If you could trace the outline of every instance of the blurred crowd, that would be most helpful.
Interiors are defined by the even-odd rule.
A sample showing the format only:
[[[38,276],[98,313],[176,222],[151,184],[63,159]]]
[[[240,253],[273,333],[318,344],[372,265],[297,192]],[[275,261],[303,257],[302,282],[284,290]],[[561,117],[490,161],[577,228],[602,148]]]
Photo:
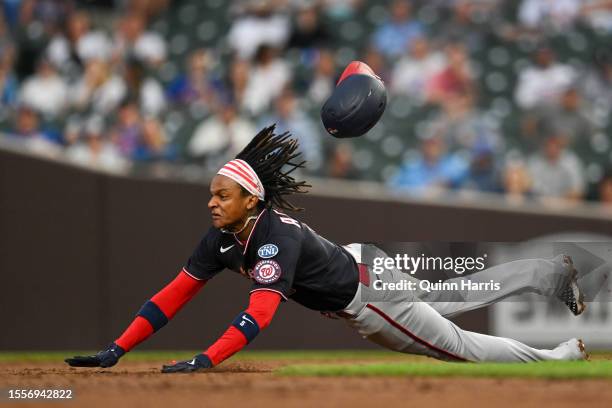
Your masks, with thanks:
[[[89,1],[55,0],[4,0],[0,22],[0,124],[3,138],[45,154],[65,157],[69,161],[111,170],[125,170],[143,163],[193,164],[212,171],[238,152],[262,126],[272,123],[298,138],[311,175],[345,179],[374,179],[412,195],[434,195],[451,190],[501,193],[512,203],[538,199],[544,202],[594,200],[612,205],[612,133],[612,0],[395,0],[378,2],[362,0],[251,0],[226,2],[215,0],[111,0]],[[417,124],[404,120],[405,140],[388,155],[384,171],[371,175],[358,148],[366,141],[334,142],[321,126],[317,111],[332,91],[344,65],[352,59],[365,60],[386,83],[389,93],[389,110],[403,102],[427,118]],[[206,36],[215,26],[214,21],[199,26],[198,33],[210,40],[188,48],[186,37],[164,35],[163,22],[195,19],[199,8],[222,9],[226,20],[215,23],[220,35]],[[553,37],[586,29],[609,41],[607,47],[597,47],[586,61],[568,61],[554,49]],[[495,91],[511,86],[509,107],[497,100],[496,112],[517,110],[511,136],[502,115],[495,115],[483,100],[483,82]],[[517,65],[503,48],[489,46],[494,42],[528,49],[529,59]],[[483,72],[483,57],[500,67],[511,66],[515,75],[512,80]],[[605,163],[595,166],[587,161],[591,151],[608,154]],[[354,22],[366,13],[373,25],[366,32]]]

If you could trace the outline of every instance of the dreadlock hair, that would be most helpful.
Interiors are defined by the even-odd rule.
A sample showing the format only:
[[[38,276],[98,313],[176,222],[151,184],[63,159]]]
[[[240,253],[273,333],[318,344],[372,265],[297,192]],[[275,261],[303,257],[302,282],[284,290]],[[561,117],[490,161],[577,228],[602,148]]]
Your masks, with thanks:
[[[275,124],[261,130],[251,141],[236,157],[247,162],[253,169],[260,179],[265,191],[265,201],[259,203],[265,208],[277,208],[289,211],[302,211],[303,209],[295,206],[286,200],[284,196],[296,193],[307,193],[306,189],[312,187],[304,181],[296,181],[290,174],[298,168],[303,168],[306,161],[293,161],[300,158],[301,153],[297,151],[299,145],[297,140],[292,138],[289,132],[278,135],[274,133],[276,125]]]

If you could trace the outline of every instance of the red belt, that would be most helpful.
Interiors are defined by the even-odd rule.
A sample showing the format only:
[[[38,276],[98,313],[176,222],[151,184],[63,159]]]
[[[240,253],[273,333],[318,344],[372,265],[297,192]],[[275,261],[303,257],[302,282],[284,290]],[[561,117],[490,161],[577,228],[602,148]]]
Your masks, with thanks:
[[[367,287],[371,286],[370,285],[370,278],[368,268],[369,267],[365,264],[357,264],[359,273],[359,282]]]

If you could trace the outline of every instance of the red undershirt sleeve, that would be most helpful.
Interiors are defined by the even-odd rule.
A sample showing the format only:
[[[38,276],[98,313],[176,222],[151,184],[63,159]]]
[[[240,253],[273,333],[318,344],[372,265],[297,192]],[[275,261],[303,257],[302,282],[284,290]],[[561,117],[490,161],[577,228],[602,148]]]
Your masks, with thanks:
[[[146,339],[152,334],[166,324],[205,284],[207,280],[197,280],[183,270],[179,273],[175,279],[144,304],[133,321],[119,338],[114,342],[127,352]]]
[[[264,290],[259,290],[251,293],[249,307],[236,318],[232,324],[219,339],[204,352],[215,366],[239,351],[251,341],[258,333],[269,325],[276,311],[281,300],[281,296],[276,292]]]

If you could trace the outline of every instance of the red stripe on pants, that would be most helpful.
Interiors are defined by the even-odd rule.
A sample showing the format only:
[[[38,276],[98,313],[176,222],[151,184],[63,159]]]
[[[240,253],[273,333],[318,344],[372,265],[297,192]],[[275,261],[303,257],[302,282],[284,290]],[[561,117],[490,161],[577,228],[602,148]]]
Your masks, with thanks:
[[[408,330],[390,317],[381,310],[370,304],[368,304],[365,306],[379,315],[394,327],[411,338],[418,343],[454,359],[460,361],[469,362],[469,360],[458,356],[448,351],[442,349],[436,346],[417,336],[413,333]]]

